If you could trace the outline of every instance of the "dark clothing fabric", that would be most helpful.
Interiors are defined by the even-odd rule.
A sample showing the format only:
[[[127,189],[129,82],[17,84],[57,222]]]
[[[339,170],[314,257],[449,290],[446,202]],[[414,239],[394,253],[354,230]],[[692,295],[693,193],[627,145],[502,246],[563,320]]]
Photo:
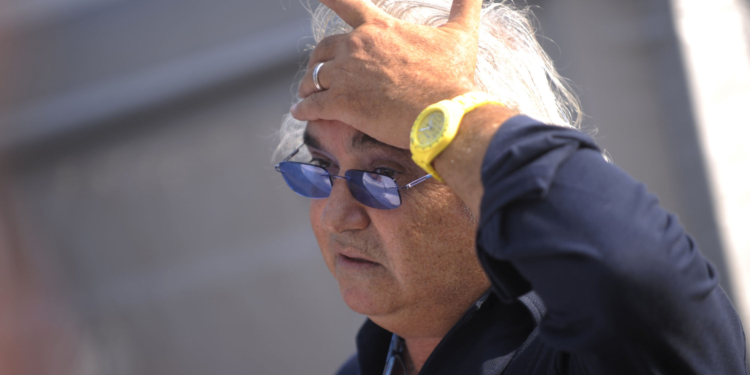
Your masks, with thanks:
[[[707,374],[745,374],[745,342],[740,320],[722,289],[713,266],[699,253],[698,246],[672,215],[660,207],[656,198],[619,168],[606,162],[591,138],[574,129],[545,125],[523,115],[509,119],[495,134],[482,164],[482,181],[485,189],[477,238],[478,256],[492,283],[493,294],[473,305],[433,351],[419,374],[494,374],[492,364],[513,351],[513,356],[503,375],[587,374]],[[338,373],[343,374],[381,375],[391,334],[368,320],[357,335],[357,354]],[[545,309],[535,309],[518,298],[533,290],[542,300],[547,311],[537,326],[534,314]],[[527,345],[519,348],[530,335],[538,333]]]

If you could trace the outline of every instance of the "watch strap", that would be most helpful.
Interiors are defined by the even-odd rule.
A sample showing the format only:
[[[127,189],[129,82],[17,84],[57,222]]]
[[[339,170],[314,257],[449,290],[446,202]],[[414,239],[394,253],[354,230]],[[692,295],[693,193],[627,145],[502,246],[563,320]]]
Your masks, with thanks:
[[[465,114],[481,106],[488,104],[504,105],[493,96],[489,94],[481,92],[470,92],[448,100],[442,101],[428,107],[418,116],[414,123],[412,130],[411,151],[414,162],[438,180],[443,182],[442,178],[436,173],[432,165],[433,160],[451,143],[456,136],[461,122]],[[447,123],[444,126],[445,130],[442,135],[440,140],[427,147],[420,146],[414,136],[418,134],[421,121],[427,113],[434,111],[434,107],[440,107],[444,111],[451,111],[450,115],[445,114]]]

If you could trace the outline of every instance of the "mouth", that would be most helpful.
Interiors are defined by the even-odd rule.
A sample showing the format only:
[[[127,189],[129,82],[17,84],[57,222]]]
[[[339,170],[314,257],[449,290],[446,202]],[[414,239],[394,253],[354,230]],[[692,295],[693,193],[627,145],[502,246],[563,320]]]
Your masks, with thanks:
[[[374,268],[380,266],[379,264],[365,259],[352,256],[349,256],[339,253],[337,257],[337,264],[341,267],[350,269],[363,270]]]

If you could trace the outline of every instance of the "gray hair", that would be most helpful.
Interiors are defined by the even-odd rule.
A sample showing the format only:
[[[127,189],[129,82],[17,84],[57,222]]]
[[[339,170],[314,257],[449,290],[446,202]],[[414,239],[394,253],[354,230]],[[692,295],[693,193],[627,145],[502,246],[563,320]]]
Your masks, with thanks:
[[[475,78],[475,83],[479,90],[493,95],[510,108],[548,124],[576,127],[580,125],[582,114],[577,97],[569,90],[566,80],[557,73],[551,60],[536,40],[532,14],[528,7],[518,8],[511,2],[503,0],[485,5],[482,10],[479,40],[479,50]],[[437,27],[448,21],[452,0],[373,0],[371,1],[393,17],[409,22]],[[320,5],[312,13],[313,38],[316,44],[327,36],[349,33],[353,29],[327,7]],[[284,116],[280,132],[280,142],[273,157],[284,156],[301,144],[306,123],[295,119],[288,113]],[[301,100],[295,95],[294,103]],[[300,72],[297,77],[302,77],[304,72]]]

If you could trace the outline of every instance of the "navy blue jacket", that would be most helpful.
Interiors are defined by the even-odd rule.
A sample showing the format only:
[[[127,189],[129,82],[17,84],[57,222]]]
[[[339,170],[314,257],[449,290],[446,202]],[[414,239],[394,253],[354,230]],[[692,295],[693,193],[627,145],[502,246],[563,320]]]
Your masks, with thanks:
[[[719,284],[715,269],[700,253],[697,245],[674,217],[659,206],[657,198],[615,165],[606,162],[592,139],[574,129],[546,125],[524,116],[517,116],[506,121],[494,135],[482,165],[482,180],[485,190],[477,239],[477,254],[492,283],[492,292],[473,305],[449,332],[428,359],[419,374],[500,374],[510,375],[575,374],[703,374],[707,375],[746,374],[744,334],[739,318]],[[357,335],[357,354],[342,367],[338,374],[381,375],[391,334],[368,320]],[[533,290],[543,303],[538,309],[520,297]]]

